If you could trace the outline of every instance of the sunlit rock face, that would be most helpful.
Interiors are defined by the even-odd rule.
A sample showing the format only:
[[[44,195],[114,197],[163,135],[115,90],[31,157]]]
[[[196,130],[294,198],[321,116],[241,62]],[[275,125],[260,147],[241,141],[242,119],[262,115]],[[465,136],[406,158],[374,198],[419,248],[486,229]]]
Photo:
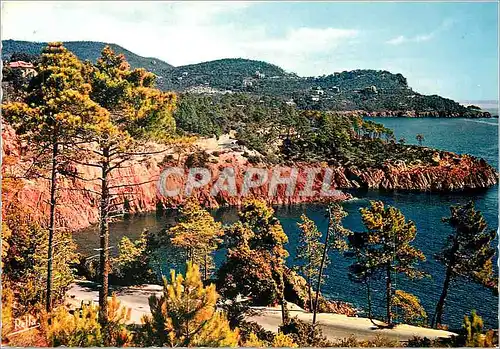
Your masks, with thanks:
[[[292,193],[287,192],[285,185],[279,185],[274,193],[270,195],[269,182],[252,189],[242,196],[244,175],[248,169],[256,166],[267,170],[270,177],[275,169],[270,166],[252,165],[244,158],[230,151],[219,153],[205,165],[211,175],[211,181],[205,186],[193,189],[192,194],[207,207],[216,208],[220,206],[239,206],[246,196],[256,197],[277,205],[289,205],[301,203],[342,201],[353,197],[346,193],[338,192],[334,195],[324,196],[316,194],[306,196],[301,194],[307,182],[307,173],[312,169],[319,169],[311,187],[314,193],[319,193],[325,179],[326,168],[330,169],[329,186],[338,189],[364,188],[388,190],[403,190],[441,192],[469,190],[489,187],[497,184],[498,176],[494,168],[483,160],[466,155],[462,156],[443,151],[440,156],[435,156],[434,164],[407,163],[403,161],[393,164],[384,164],[379,168],[364,168],[357,166],[341,166],[329,167],[323,163],[297,163],[292,166],[298,173],[295,189]],[[159,179],[162,172],[167,166],[182,166],[184,158],[167,163],[164,153],[149,156],[140,161],[134,159],[111,173],[110,186],[120,186],[113,190],[115,194],[111,200],[115,213],[136,213],[153,211],[159,208],[175,207],[184,201],[185,178],[170,176],[161,185],[180,188],[180,195],[165,197],[159,189]],[[60,189],[58,193],[57,219],[58,225],[74,230],[86,227],[98,221],[99,192],[99,180],[89,181],[59,176],[58,183]],[[33,220],[44,222],[49,213],[49,181],[40,178],[22,180],[23,186],[17,191],[4,194],[4,204],[15,197],[26,207],[31,209]],[[22,175],[28,165],[23,156],[29,149],[28,145],[21,143],[12,128],[4,123],[2,133],[2,149],[3,161],[2,170],[5,178],[8,174]],[[222,171],[229,167],[233,168],[235,173],[234,179],[237,192],[236,196],[222,190],[214,195],[212,189]],[[76,164],[71,170],[76,170],[80,177],[91,179],[100,178],[100,169]],[[286,167],[283,174],[287,173]]]

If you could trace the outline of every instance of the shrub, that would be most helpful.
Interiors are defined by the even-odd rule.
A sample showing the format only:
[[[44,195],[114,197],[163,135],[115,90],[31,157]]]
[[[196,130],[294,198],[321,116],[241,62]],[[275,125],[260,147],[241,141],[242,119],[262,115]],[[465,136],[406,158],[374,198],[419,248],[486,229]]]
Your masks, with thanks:
[[[126,321],[130,320],[130,309],[121,306],[115,295],[113,295],[112,299],[108,301],[108,316],[106,328],[103,329],[98,321],[98,317],[99,307],[94,305],[87,305],[83,304],[81,308],[74,311],[69,311],[66,307],[61,306],[55,309],[49,317],[50,323],[46,325],[46,331],[47,339],[51,346],[75,346],[79,347],[98,346],[109,346],[118,347],[130,344],[132,337],[126,326]]]
[[[144,327],[143,331],[139,336],[140,344],[148,346],[237,346],[239,337],[238,330],[231,330],[225,314],[216,310],[216,303],[218,296],[213,285],[204,287],[198,266],[191,263],[187,263],[186,275],[176,274],[172,269],[170,283],[165,277],[163,295],[159,298],[152,296],[149,300],[152,316],[144,316],[142,320]]]
[[[284,334],[280,331],[275,337],[272,343],[271,344],[272,347],[279,347],[294,348],[299,346],[294,342],[292,337],[289,335]]]
[[[207,152],[203,150],[204,151],[197,151],[188,155],[186,158],[185,163],[185,167],[188,168],[196,168],[205,167],[206,165],[209,161],[210,156]]]
[[[282,333],[290,336],[293,340],[297,344],[302,347],[326,347],[331,345],[326,339],[323,334],[321,330],[317,325],[313,326],[311,323],[303,321],[295,317],[288,320],[288,322],[280,327]]]
[[[395,295],[393,300],[393,304],[395,308],[395,319],[401,320],[405,323],[413,324],[418,325],[425,325],[427,321],[427,315],[425,310],[421,304],[419,299],[412,294],[405,292],[401,290],[396,290]]]
[[[273,332],[265,330],[262,326],[255,322],[243,321],[239,325],[241,343],[245,343],[250,342],[256,337],[258,340],[268,344],[273,342],[275,335]]]
[[[50,318],[50,324],[47,329],[47,337],[51,346],[75,346],[79,347],[98,346],[102,346],[103,340],[100,326],[98,322],[98,307],[91,305],[83,305],[81,309],[71,314],[66,307],[62,306],[56,308]]]
[[[481,317],[473,310],[470,316],[464,316],[463,327],[465,334],[465,346],[470,347],[494,347],[495,345],[494,341],[495,337],[493,330],[485,331],[483,329],[483,321]]]

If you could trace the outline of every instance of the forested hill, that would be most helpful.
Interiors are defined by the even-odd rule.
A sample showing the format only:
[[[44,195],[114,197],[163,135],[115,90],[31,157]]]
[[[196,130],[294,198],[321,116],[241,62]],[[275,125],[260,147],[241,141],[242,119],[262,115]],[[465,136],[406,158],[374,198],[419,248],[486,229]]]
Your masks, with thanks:
[[[412,90],[404,76],[386,71],[364,70],[346,71],[318,77],[302,77],[286,72],[280,67],[265,62],[238,58],[218,60],[176,67],[158,59],[139,56],[115,44],[109,44],[116,52],[124,54],[132,67],[142,67],[156,74],[158,87],[164,90],[210,94],[242,92],[254,95],[275,97],[296,105],[302,109],[346,111],[353,110],[362,110],[379,115],[397,115],[454,117],[461,116],[476,117],[489,115],[471,107],[467,108],[452,100],[435,95],[427,96]],[[23,41],[3,40],[2,59],[8,60],[15,54],[23,53],[34,55],[39,54],[46,43],[39,43]],[[82,60],[88,59],[95,62],[105,44],[101,42],[76,41],[64,44]]]
[[[118,45],[92,41],[70,41],[63,44],[81,60],[88,60],[95,62],[100,55],[103,48],[108,44],[115,52],[124,54],[131,66],[135,68],[142,67],[160,76],[166,74],[164,73],[174,67],[159,59],[140,56]],[[39,55],[47,43],[41,42],[35,42],[12,40],[2,40],[2,60],[9,60],[13,53],[25,53],[31,55]]]

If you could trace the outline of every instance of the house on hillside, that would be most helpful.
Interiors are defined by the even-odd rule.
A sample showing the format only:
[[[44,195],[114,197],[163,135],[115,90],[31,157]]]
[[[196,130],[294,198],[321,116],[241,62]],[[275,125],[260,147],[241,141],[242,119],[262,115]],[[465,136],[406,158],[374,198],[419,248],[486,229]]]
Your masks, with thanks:
[[[256,71],[255,74],[256,77],[260,79],[261,78],[265,78],[265,74],[261,73],[260,71]]]
[[[325,92],[324,91],[320,86],[313,88],[313,94],[318,95],[316,96],[324,95]]]
[[[17,70],[21,71],[22,76],[26,78],[31,78],[37,75],[37,73],[35,69],[33,64],[29,62],[19,61],[14,61],[16,62],[11,62],[9,63],[9,67],[14,70]]]
[[[244,78],[242,83],[243,87],[249,87],[253,86],[253,79],[249,78]]]

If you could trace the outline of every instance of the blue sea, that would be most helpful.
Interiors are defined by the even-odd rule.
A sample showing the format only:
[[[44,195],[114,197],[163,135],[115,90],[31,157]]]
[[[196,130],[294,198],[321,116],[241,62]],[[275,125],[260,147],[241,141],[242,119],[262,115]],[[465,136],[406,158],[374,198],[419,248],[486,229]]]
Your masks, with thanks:
[[[435,306],[440,294],[444,277],[444,267],[434,259],[434,255],[440,251],[446,238],[453,231],[440,220],[449,215],[449,205],[462,204],[470,200],[474,201],[477,209],[482,211],[491,229],[498,229],[498,186],[475,193],[438,194],[420,193],[382,193],[375,191],[354,194],[357,198],[342,204],[349,215],[344,221],[345,226],[354,231],[361,231],[363,227],[360,220],[359,208],[369,205],[369,200],[380,200],[401,210],[407,218],[413,220],[417,227],[415,246],[421,249],[428,259],[420,265],[431,277],[416,281],[410,281],[402,276],[397,276],[394,282],[394,287],[414,294],[419,297],[430,319],[433,315]],[[373,121],[381,123],[394,130],[397,139],[404,137],[408,143],[416,144],[415,134],[424,134],[424,145],[450,151],[469,154],[483,158],[498,169],[498,119],[373,118]],[[493,295],[491,291],[473,283],[458,279],[451,285],[445,308],[444,322],[455,328],[460,327],[464,316],[474,308],[482,316],[486,326],[497,328],[498,320],[498,298]],[[326,270],[327,279],[321,290],[328,298],[350,302],[362,312],[366,307],[366,291],[362,286],[349,280],[347,270],[351,262],[338,253],[331,253],[331,262]],[[298,206],[277,208],[276,212],[289,238],[289,242],[286,246],[290,254],[287,263],[293,265],[299,231],[297,225],[300,215],[305,213],[316,222],[320,230],[324,232],[327,226],[324,205],[299,205]],[[156,232],[175,218],[150,214],[111,224],[111,244],[115,246],[122,236],[137,237],[145,227]],[[89,228],[74,235],[82,251],[90,254],[98,244],[96,228]],[[375,314],[384,315],[384,287],[381,283],[374,286],[373,302]],[[236,218],[236,209],[225,209],[214,212],[216,219],[225,223],[232,223]],[[222,255],[216,256],[216,262],[220,263]]]

